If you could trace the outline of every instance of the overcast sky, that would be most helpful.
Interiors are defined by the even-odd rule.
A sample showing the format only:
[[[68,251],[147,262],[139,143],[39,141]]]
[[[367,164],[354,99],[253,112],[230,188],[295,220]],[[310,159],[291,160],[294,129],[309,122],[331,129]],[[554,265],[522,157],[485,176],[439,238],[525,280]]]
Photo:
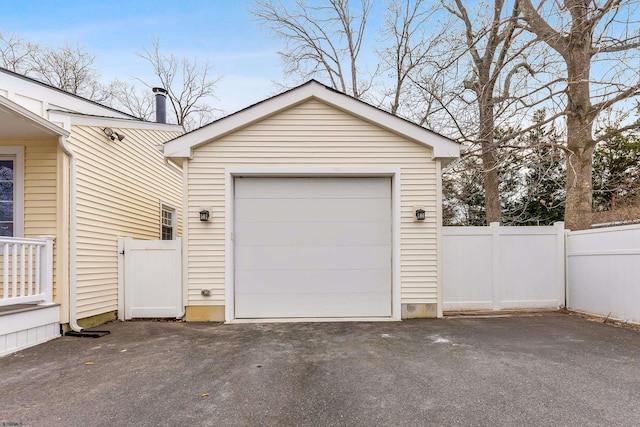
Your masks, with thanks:
[[[145,61],[135,55],[145,47],[150,47],[154,38],[159,38],[162,52],[193,58],[208,59],[214,66],[214,72],[223,77],[217,91],[219,99],[215,106],[228,114],[274,94],[277,89],[272,81],[282,78],[282,68],[278,55],[279,41],[273,39],[266,29],[261,29],[250,14],[251,0],[184,0],[178,1],[156,0],[66,0],[62,1],[42,0],[23,1],[0,0],[0,31],[18,34],[31,41],[47,45],[78,44],[97,57],[94,65],[100,70],[104,82],[116,77],[127,81],[135,75],[154,85],[158,84]]]

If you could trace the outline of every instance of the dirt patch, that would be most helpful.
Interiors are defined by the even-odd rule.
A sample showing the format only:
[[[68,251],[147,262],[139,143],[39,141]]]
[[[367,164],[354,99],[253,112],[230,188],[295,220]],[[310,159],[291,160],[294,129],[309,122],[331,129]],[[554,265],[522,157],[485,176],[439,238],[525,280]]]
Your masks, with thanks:
[[[512,317],[535,316],[554,315],[568,313],[564,310],[544,310],[536,309],[534,310],[506,310],[494,311],[490,310],[468,311],[448,311],[444,313],[444,318],[474,317]]]
[[[444,318],[463,318],[467,317],[484,318],[517,317],[538,316],[555,315],[562,314],[582,318],[589,321],[607,324],[616,327],[640,331],[640,324],[621,321],[601,316],[593,315],[564,309],[558,310],[524,310],[478,311],[444,312]]]
[[[589,321],[595,322],[602,323],[616,327],[640,331],[640,324],[631,323],[612,319],[608,317],[597,316],[589,314],[573,311],[566,310],[562,310],[562,312],[572,316],[579,317]]]

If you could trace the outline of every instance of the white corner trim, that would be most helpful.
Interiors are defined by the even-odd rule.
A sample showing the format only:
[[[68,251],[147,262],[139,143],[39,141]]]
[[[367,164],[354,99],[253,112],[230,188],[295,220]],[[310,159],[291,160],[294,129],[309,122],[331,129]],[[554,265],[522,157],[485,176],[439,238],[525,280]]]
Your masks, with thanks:
[[[402,231],[401,224],[401,202],[402,198],[401,189],[401,172],[399,168],[393,173],[392,178],[392,318],[395,320],[401,320],[401,299],[402,295],[401,266],[401,235]]]
[[[234,232],[235,227],[234,218],[234,203],[235,197],[234,176],[231,171],[225,170],[225,264],[225,322],[232,322],[235,318],[235,300],[234,296],[235,270],[235,259]]]
[[[190,305],[188,292],[189,290],[189,246],[188,248],[190,230],[189,227],[189,215],[190,215],[188,203],[188,164],[185,162],[182,172],[183,176],[182,177],[182,218],[182,270],[181,284],[182,298],[182,309],[185,316],[186,316],[186,306]]]
[[[442,192],[442,161],[439,159],[436,160],[436,270],[436,281],[437,317],[439,318],[443,317],[443,295],[442,272],[442,229],[443,225],[442,208],[443,199]]]

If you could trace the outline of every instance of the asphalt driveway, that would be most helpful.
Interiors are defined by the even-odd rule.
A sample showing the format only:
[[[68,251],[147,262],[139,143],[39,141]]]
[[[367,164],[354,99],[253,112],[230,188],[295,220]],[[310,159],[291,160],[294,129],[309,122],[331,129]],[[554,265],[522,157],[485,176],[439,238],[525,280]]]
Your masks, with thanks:
[[[98,339],[66,337],[0,359],[0,426],[205,426],[262,425],[285,426],[557,425],[640,425],[640,332],[589,321],[576,316],[553,314],[549,315],[501,318],[462,318],[385,323],[201,324],[150,322],[114,323],[102,326],[112,334]]]

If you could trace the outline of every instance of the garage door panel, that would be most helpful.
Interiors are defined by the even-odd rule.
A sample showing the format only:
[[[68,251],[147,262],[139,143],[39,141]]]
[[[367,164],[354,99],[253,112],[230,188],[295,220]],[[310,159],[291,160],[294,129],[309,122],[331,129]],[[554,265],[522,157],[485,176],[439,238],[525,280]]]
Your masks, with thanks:
[[[270,223],[288,223],[293,221],[310,223],[323,222],[363,222],[390,221],[391,217],[388,199],[361,198],[357,199],[244,199],[236,201],[235,221],[238,225],[247,222]]]
[[[236,200],[262,198],[278,199],[301,198],[342,198],[346,199],[361,198],[390,198],[391,193],[390,178],[348,178],[349,184],[344,186],[345,178],[263,178],[241,178],[236,180],[235,184]]]
[[[239,228],[243,231],[235,236],[236,244],[240,246],[265,246],[278,247],[282,241],[286,241],[291,246],[326,246],[353,245],[355,241],[360,245],[390,245],[390,236],[389,232],[391,225],[390,221],[383,224],[375,222],[362,223],[358,222],[317,222],[311,228],[307,222],[271,223],[267,225],[261,223],[243,223]]]
[[[244,284],[236,293],[237,297],[253,293],[257,294],[292,293],[310,294],[321,293],[336,294],[348,288],[349,292],[358,293],[374,292],[386,295],[391,275],[391,269],[363,270],[269,270],[247,271],[240,270],[236,272],[236,279]]]
[[[391,261],[392,247],[391,178],[236,178],[234,214],[235,318],[336,317],[360,317],[391,316]]]
[[[357,317],[387,317],[391,315],[391,307],[386,293],[379,295],[370,293],[336,294],[275,294],[245,295],[241,304],[237,302],[236,309],[236,317],[241,318],[307,318],[312,317],[316,318]]]
[[[320,247],[282,246],[276,247],[255,246],[251,247],[240,247],[236,249],[236,270],[271,270],[340,269],[344,270],[373,268],[378,269],[390,266],[390,246],[370,246],[366,247],[352,246],[324,246]]]

